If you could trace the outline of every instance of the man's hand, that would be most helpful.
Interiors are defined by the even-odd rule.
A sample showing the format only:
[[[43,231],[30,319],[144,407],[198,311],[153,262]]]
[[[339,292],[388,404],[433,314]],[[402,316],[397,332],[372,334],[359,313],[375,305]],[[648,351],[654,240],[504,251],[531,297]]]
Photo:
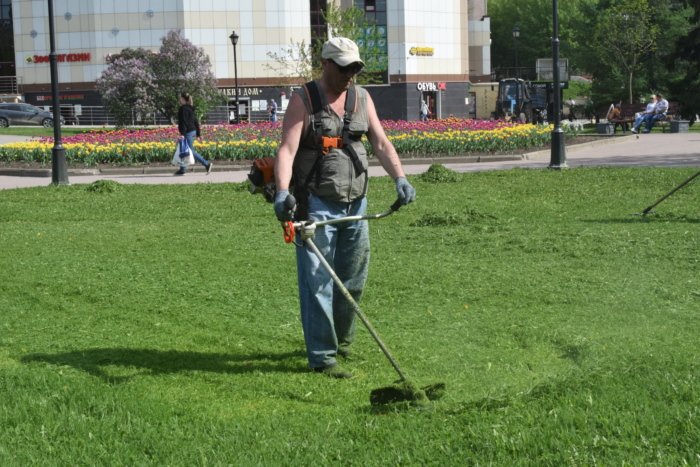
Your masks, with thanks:
[[[402,205],[406,205],[410,203],[415,200],[416,194],[415,190],[405,177],[401,176],[403,177],[399,177],[395,180],[398,197]]]
[[[286,222],[292,220],[296,209],[296,201],[294,196],[290,195],[288,190],[281,190],[276,192],[274,200],[274,209],[276,216],[280,222]]]

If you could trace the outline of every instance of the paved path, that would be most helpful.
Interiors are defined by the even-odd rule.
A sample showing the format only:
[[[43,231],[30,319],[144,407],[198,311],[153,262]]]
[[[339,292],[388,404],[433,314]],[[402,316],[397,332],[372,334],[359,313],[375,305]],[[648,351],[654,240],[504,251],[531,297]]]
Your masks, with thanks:
[[[686,133],[670,134],[654,133],[649,135],[616,137],[565,148],[568,167],[593,166],[652,166],[667,167],[700,166],[700,133]],[[133,169],[124,173],[69,175],[70,184],[88,184],[100,179],[108,179],[127,184],[179,184],[241,182],[246,180],[248,168],[219,166],[215,164],[214,171],[207,176],[199,165],[196,172],[179,177],[173,176],[174,169],[153,168],[148,170],[156,173],[135,173]],[[488,170],[500,170],[516,168],[544,168],[548,166],[550,158],[550,150],[545,150],[497,161],[477,162],[465,162],[465,159],[457,159],[453,162],[447,163],[440,161],[445,166],[460,172],[468,172]],[[14,176],[0,175],[0,189],[8,189],[41,186],[47,186],[52,182],[48,171],[44,176]],[[407,160],[403,162],[405,171],[409,174],[418,174],[424,172],[430,165],[429,161],[415,164]],[[371,176],[381,176],[386,174],[381,167],[374,166],[369,168]],[[6,141],[0,136],[0,144]]]

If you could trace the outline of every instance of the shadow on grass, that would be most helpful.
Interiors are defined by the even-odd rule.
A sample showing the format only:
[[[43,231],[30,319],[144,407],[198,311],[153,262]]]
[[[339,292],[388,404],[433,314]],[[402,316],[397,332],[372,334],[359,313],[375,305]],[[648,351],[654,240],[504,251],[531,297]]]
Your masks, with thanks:
[[[605,224],[626,224],[649,223],[684,223],[695,224],[700,223],[700,218],[696,217],[689,217],[685,215],[676,215],[671,213],[659,214],[652,212],[644,216],[639,213],[630,213],[629,217],[621,218],[597,219],[583,219],[583,222]]]
[[[301,363],[305,355],[302,351],[274,354],[270,353],[245,355],[168,350],[120,348],[95,348],[55,354],[32,354],[22,357],[22,363],[44,362],[52,365],[69,366],[88,373],[111,383],[123,383],[136,376],[169,374],[185,372],[208,372],[228,374],[238,374],[262,372],[267,373],[275,372],[290,373],[304,372],[309,370]]]

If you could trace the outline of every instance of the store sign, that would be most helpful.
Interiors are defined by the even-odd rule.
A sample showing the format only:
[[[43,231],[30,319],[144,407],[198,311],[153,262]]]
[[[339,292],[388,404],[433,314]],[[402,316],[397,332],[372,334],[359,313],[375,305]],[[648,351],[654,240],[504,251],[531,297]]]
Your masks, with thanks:
[[[91,61],[91,54],[88,52],[84,53],[79,53],[57,54],[56,57],[58,63],[65,62],[87,62]],[[27,63],[50,63],[50,55],[35,55],[33,56],[28,56],[26,59]]]
[[[418,91],[427,92],[434,92],[439,91],[446,90],[446,82],[418,82],[416,87]]]
[[[261,88],[254,88],[238,87],[238,93],[239,97],[241,96],[246,97],[255,96],[259,96],[263,93]],[[225,87],[227,88],[219,88],[219,92],[226,97],[236,97],[236,88]]]
[[[430,47],[413,47],[409,49],[409,54],[413,56],[433,56],[434,54],[434,48]]]
[[[78,100],[82,100],[86,99],[84,94],[60,94],[60,101]],[[52,95],[36,95],[36,102],[51,102],[53,99]]]
[[[433,82],[418,82],[417,85],[417,90],[423,92],[438,91],[438,87],[437,83]]]

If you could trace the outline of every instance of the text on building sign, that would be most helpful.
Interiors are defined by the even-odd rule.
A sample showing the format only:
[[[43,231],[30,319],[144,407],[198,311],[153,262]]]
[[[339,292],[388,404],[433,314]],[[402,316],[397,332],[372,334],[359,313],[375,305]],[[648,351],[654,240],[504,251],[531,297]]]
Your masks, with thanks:
[[[57,62],[87,62],[91,60],[91,54],[88,52],[84,53],[56,54]],[[26,61],[29,63],[49,63],[50,59],[49,55],[36,55],[27,57]]]

